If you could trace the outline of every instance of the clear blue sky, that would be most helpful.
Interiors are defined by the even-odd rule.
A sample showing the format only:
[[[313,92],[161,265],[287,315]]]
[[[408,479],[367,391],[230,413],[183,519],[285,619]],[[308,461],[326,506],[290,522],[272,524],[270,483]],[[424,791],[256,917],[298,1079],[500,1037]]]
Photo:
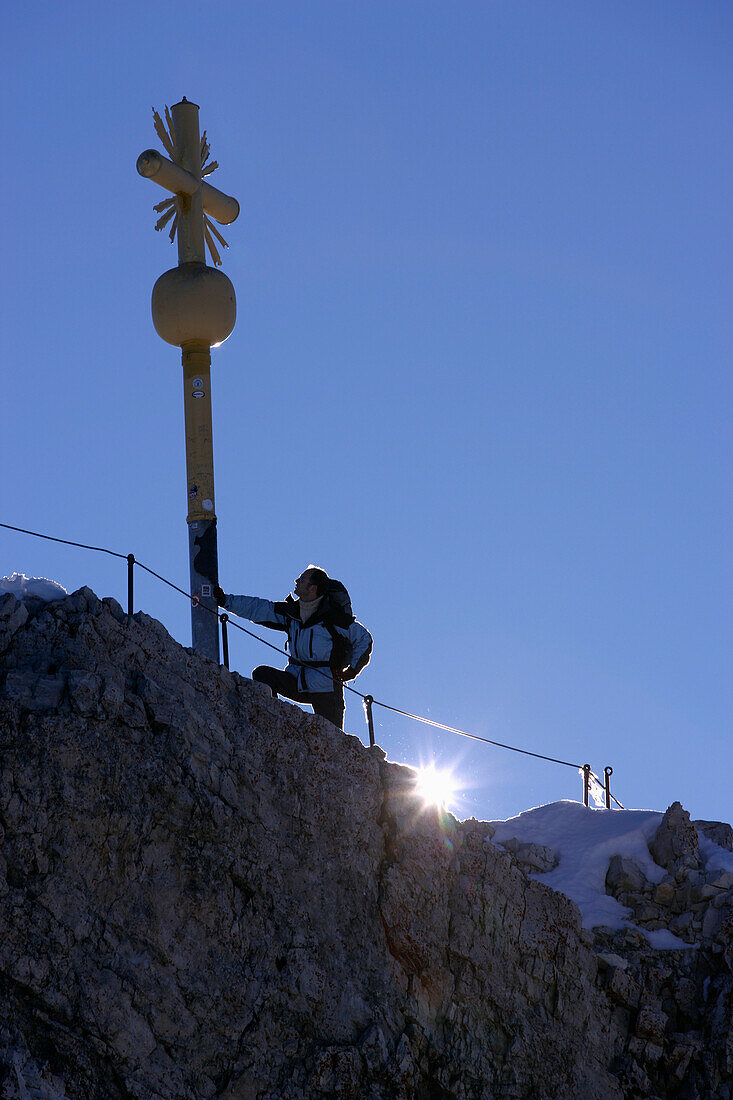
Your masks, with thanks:
[[[188,570],[181,357],[152,330],[149,301],[154,279],[177,261],[174,247],[152,228],[161,191],[135,174],[137,154],[156,145],[150,107],[194,99],[221,168],[211,181],[242,203],[224,263],[239,298],[237,329],[213,357],[214,441],[221,580],[226,590],[282,598],[303,566],[313,560],[348,583],[358,615],[375,636],[374,659],[357,686],[384,701],[494,739],[614,772],[614,790],[625,806],[663,809],[676,798],[695,816],[731,819],[730,585],[724,559],[731,400],[731,176],[733,8],[719,2],[387,2],[35,3],[5,7],[2,81],[4,250],[1,293],[3,522],[129,552],[185,588]],[[421,727],[378,711],[377,737],[391,758],[455,765],[465,786],[461,813],[494,819],[582,791],[576,772]],[[19,571],[126,599],[124,564],[112,559],[0,531],[0,575]],[[138,604],[190,645],[189,605],[151,578],[138,577]],[[232,642],[232,665],[246,674],[269,653],[240,634]],[[346,728],[366,737],[360,705],[349,703]]]

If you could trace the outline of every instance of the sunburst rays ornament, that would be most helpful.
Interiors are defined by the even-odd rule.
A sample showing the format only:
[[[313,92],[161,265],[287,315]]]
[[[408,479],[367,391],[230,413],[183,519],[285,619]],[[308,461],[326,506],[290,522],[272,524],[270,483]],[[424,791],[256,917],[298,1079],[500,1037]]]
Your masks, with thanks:
[[[154,227],[156,231],[162,231],[170,222],[169,240],[174,243],[179,226],[179,215],[187,213],[190,207],[190,196],[183,192],[179,192],[153,206],[153,210],[160,215]],[[164,109],[165,121],[156,109],[152,108],[154,128],[172,163],[182,167],[172,118],[167,104]],[[204,210],[204,239],[214,265],[222,266],[221,256],[214,239],[224,248],[230,247]],[[200,176],[202,180],[217,170],[220,164],[215,160],[210,160],[210,146],[208,142],[206,129],[204,130],[200,145]]]

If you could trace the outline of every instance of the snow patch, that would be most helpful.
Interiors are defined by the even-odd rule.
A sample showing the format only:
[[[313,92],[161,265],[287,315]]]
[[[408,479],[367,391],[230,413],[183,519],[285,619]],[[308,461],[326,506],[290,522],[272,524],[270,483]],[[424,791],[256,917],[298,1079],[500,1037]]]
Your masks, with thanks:
[[[552,871],[530,875],[569,897],[580,907],[584,928],[604,926],[616,929],[635,926],[628,918],[631,911],[605,892],[605,882],[611,856],[618,855],[632,859],[640,866],[650,882],[661,882],[666,872],[653,861],[647,843],[655,834],[663,815],[659,811],[595,809],[566,799],[531,809],[507,820],[489,822],[495,829],[491,842],[497,845],[512,838],[552,848],[558,858],[558,864]],[[691,946],[667,930],[653,932],[640,929],[655,948],[688,950]],[[717,845],[712,845],[719,852],[724,853]]]
[[[701,854],[708,870],[716,870],[733,872],[733,852],[727,850],[722,847],[707,837],[699,830],[697,830]]]
[[[68,594],[65,588],[57,582],[46,578],[28,577],[21,573],[14,573],[9,577],[0,578],[0,594],[10,593],[21,601],[25,598],[33,597],[48,601],[56,600],[64,597]]]

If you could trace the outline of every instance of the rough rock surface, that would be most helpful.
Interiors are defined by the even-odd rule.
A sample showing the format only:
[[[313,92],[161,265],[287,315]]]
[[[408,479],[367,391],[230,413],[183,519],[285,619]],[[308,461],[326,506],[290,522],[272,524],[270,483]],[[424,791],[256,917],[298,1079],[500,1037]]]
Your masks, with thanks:
[[[315,1097],[458,1100],[733,1096],[731,875],[713,879],[689,857],[689,822],[672,807],[657,849],[671,863],[665,882],[653,885],[620,860],[609,879],[641,926],[670,925],[696,950],[654,952],[640,932],[583,931],[577,906],[527,874],[553,865],[554,853],[529,845],[506,850],[490,843],[490,826],[419,810],[411,772],[299,708],[270,700],[267,690],[180,647],[157,622],[140,613],[129,624],[118,605],[85,589],[53,604],[21,604],[11,596],[0,599],[0,1096],[25,1100],[199,1100],[286,1100]]]
[[[672,872],[687,869],[696,870],[700,868],[702,863],[698,836],[695,828],[691,823],[689,813],[685,811],[679,802],[675,802],[667,810],[654,837],[649,844],[650,853],[657,864]]]

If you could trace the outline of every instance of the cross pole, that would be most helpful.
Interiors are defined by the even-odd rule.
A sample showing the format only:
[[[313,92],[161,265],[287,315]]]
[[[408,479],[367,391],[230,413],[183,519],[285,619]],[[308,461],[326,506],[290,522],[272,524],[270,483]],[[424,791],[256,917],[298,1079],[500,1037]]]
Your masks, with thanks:
[[[218,584],[217,521],[214,506],[213,442],[211,404],[211,347],[219,346],[232,332],[236,319],[236,303],[233,285],[224,273],[205,264],[207,246],[216,265],[222,264],[214,238],[226,248],[226,243],[210,219],[226,225],[234,221],[239,213],[238,201],[213,187],[202,178],[219,165],[208,162],[209,148],[205,131],[202,139],[199,130],[199,106],[184,99],[165,112],[166,123],[154,112],[155,129],[171,159],[154,150],[145,150],[137,160],[137,171],[173,194],[154,208],[160,214],[156,230],[171,222],[170,238],[178,237],[178,266],[164,273],[156,282],[152,294],[153,325],[163,340],[182,349],[186,453],[192,637],[193,649],[219,663],[219,631],[214,586]]]

